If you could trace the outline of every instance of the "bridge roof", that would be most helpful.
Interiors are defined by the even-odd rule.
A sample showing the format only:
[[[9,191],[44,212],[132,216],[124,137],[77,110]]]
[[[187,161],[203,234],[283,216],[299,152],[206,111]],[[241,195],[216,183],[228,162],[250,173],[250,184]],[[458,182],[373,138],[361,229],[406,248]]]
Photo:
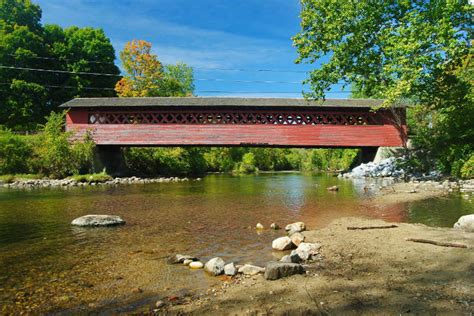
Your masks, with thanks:
[[[368,108],[380,106],[384,100],[378,99],[327,99],[323,101],[313,101],[300,98],[256,98],[234,97],[142,97],[138,98],[75,98],[59,106],[65,108],[90,107],[147,107],[152,106],[175,107],[220,107],[224,106],[237,107],[297,107],[316,106],[339,107],[353,107]]]

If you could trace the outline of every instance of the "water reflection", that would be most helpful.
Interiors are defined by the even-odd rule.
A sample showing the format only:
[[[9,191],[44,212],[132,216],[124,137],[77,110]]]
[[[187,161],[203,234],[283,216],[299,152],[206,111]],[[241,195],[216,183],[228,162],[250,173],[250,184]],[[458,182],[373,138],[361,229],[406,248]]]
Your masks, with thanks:
[[[0,190],[0,281],[2,289],[0,293],[4,313],[68,311],[89,311],[89,305],[125,304],[127,299],[136,299],[135,295],[168,295],[175,291],[202,291],[217,281],[200,272],[165,264],[164,257],[176,253],[190,253],[206,260],[212,256],[221,256],[227,261],[261,264],[282,255],[271,251],[271,241],[281,235],[281,231],[265,230],[259,235],[253,227],[259,221],[267,228],[273,221],[283,226],[287,223],[302,220],[311,228],[323,227],[336,218],[348,216],[366,216],[396,221],[422,222],[430,225],[451,226],[460,215],[472,212],[472,202],[458,198],[429,200],[422,202],[397,204],[382,208],[367,208],[360,204],[361,199],[372,195],[382,182],[350,181],[326,175],[280,174],[263,174],[258,176],[231,177],[224,175],[210,175],[200,182],[165,183],[161,184],[21,191]],[[125,226],[105,229],[85,229],[70,226],[71,220],[83,214],[118,214],[128,222]],[[327,192],[326,187],[338,184],[340,192]],[[143,288],[143,294],[130,294],[131,288]]]

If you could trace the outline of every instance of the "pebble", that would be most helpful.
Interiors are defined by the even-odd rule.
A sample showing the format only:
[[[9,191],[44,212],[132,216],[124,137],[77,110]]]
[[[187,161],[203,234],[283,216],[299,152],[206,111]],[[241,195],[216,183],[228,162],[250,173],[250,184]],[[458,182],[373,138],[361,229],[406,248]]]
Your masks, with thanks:
[[[256,225],[256,229],[264,229],[264,227],[261,223],[257,223]]]
[[[201,269],[205,266],[204,265],[202,262],[198,261],[194,261],[190,263],[189,262],[189,267],[192,269]]]
[[[271,229],[274,230],[279,230],[280,228],[280,226],[278,224],[274,223],[273,222],[270,226]]]
[[[159,300],[155,303],[155,307],[157,308],[161,308],[165,306],[166,305],[164,301],[160,300]]]

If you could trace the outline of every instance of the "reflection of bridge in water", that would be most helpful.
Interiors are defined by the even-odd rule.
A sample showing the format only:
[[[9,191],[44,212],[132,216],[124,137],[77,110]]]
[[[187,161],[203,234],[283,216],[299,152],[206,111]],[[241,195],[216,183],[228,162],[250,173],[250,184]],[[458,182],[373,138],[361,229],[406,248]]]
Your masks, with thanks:
[[[79,137],[89,130],[99,148],[129,146],[232,146],[342,148],[363,148],[364,152],[374,153],[377,147],[388,147],[401,146],[406,138],[405,107],[372,110],[383,102],[380,100],[348,99],[335,99],[322,102],[299,99],[265,98],[235,98],[201,97],[177,98],[159,97],[161,98],[82,98],[71,100],[61,106],[69,109],[66,127]]]

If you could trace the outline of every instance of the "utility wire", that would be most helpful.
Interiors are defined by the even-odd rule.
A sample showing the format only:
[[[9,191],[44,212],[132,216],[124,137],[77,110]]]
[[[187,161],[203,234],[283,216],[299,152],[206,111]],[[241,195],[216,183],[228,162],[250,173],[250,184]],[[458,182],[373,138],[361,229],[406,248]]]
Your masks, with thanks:
[[[20,67],[8,66],[0,65],[0,69],[8,69],[26,71],[46,72],[51,73],[73,74],[80,75],[107,76],[110,77],[123,77],[121,75],[106,73],[87,72],[75,71],[57,70],[34,68]],[[194,78],[195,81],[202,81],[223,82],[246,83],[272,84],[303,84],[303,81],[285,81],[263,80],[243,80],[231,79],[209,78]],[[333,85],[347,85],[347,83],[337,83]]]
[[[204,67],[196,66],[197,67],[189,66],[195,69],[207,70],[226,71],[250,72],[268,72],[291,73],[307,73],[312,70],[300,70],[278,69],[256,69],[234,68],[208,67]],[[29,56],[24,56],[12,54],[6,54],[14,57],[24,57],[32,59],[52,60],[77,62],[76,60],[66,59],[62,59],[51,57]],[[81,61],[89,63],[104,64],[117,65],[113,62],[103,62],[99,61],[81,60]],[[168,63],[163,65],[169,65]]]
[[[224,93],[247,94],[301,94],[301,91],[297,92],[293,91],[245,91],[213,90],[200,90],[195,93]],[[50,88],[73,89],[96,90],[106,90],[110,91],[115,90],[114,88],[96,87],[83,87],[54,85],[43,85],[41,86]],[[328,91],[324,93],[351,93],[351,91]],[[0,85],[11,85],[11,83],[2,82]]]

